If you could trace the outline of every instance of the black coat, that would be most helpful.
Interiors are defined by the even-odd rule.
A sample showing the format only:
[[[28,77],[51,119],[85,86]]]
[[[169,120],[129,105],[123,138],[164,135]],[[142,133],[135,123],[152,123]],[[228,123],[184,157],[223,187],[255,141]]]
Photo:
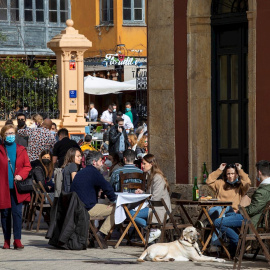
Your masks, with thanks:
[[[78,196],[75,192],[70,193],[62,192],[59,198],[54,198],[54,203],[51,210],[50,219],[50,225],[48,231],[46,235],[46,239],[49,239],[49,244],[56,247],[73,250],[80,250],[87,249],[88,234],[90,218],[89,214],[84,205],[80,200]]]
[[[137,127],[139,120],[138,111],[137,113],[136,109],[132,108],[131,110],[133,117],[133,122],[134,128],[138,128]]]
[[[122,133],[118,132],[118,129],[117,124],[116,126],[112,126],[109,132],[109,154],[117,153],[119,149],[120,139],[121,134]],[[127,134],[124,128],[123,129],[123,133],[125,141],[125,150],[127,150],[130,145],[128,139]]]

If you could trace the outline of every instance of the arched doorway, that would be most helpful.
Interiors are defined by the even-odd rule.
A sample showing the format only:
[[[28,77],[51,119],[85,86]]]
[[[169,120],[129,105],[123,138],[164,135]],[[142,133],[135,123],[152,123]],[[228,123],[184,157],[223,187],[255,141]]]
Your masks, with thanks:
[[[212,0],[211,22],[212,34],[212,91],[211,95],[212,105],[212,153],[213,167],[217,168],[220,163],[235,163],[239,161],[248,172],[249,160],[248,112],[248,21],[247,17],[248,5],[248,0]]]

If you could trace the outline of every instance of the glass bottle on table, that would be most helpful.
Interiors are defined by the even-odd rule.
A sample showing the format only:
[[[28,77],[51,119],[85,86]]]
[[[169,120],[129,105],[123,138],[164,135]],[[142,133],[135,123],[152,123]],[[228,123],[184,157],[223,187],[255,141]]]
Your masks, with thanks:
[[[203,165],[202,180],[202,184],[206,184],[206,181],[208,177],[208,172],[206,167],[206,163],[204,161]]]
[[[197,177],[194,178],[193,193],[193,201],[198,201],[199,199],[199,189],[197,183]]]

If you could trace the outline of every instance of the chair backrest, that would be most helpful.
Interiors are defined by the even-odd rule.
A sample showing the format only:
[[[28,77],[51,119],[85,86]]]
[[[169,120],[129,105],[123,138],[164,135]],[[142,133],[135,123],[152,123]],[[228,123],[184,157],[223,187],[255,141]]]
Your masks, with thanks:
[[[265,230],[266,232],[270,232],[269,224],[270,212],[270,200],[269,200],[264,209],[257,224],[257,227],[262,227],[263,223],[265,226]]]
[[[144,191],[145,189],[145,175],[142,173],[126,173],[120,172],[119,176],[120,182],[121,193],[122,191],[123,193],[123,188],[124,186],[128,188],[128,190],[133,189],[140,189]],[[130,182],[125,183],[126,180],[131,180]],[[141,183],[137,182],[135,182],[139,180],[141,180]],[[134,181],[133,181],[130,179],[134,179]]]
[[[41,203],[46,204],[46,200],[50,205],[51,207],[53,204],[53,202],[51,198],[46,191],[44,187],[40,181],[37,184],[37,182],[33,180],[33,187],[37,197],[37,203]]]

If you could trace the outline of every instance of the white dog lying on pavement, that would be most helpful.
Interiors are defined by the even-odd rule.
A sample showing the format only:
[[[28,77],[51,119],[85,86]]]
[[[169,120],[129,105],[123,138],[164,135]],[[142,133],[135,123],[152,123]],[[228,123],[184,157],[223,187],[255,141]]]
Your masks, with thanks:
[[[153,261],[157,262],[180,261],[190,261],[188,260],[199,262],[208,262],[206,261],[215,262],[225,262],[225,259],[219,259],[214,257],[210,257],[202,255],[197,242],[198,233],[194,227],[188,227],[183,230],[183,233],[180,239],[176,241],[168,243],[159,243],[152,245],[145,250],[141,255],[137,261],[144,262],[145,257],[149,257]]]

